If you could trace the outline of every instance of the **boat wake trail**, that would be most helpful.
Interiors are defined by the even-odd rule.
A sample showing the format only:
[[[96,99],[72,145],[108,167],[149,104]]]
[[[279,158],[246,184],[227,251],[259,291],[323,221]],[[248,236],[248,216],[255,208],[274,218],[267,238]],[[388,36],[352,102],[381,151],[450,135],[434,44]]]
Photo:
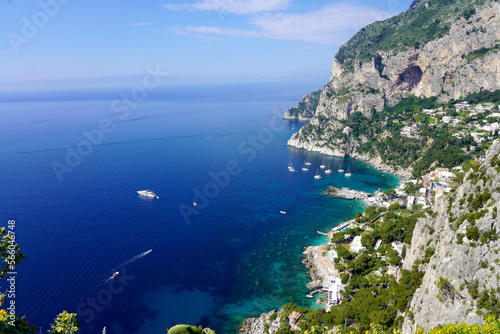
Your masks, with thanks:
[[[110,271],[114,272],[118,269],[123,267],[131,263],[136,261],[141,258],[151,253],[152,251],[152,249],[149,250],[133,257],[129,260],[123,263],[116,267],[112,270]]]
[[[151,249],[147,251],[135,256],[111,270],[112,274],[111,276],[104,280],[95,287],[92,289],[88,291],[90,291],[107,283],[118,276],[120,272],[119,273],[118,269],[121,269],[127,265],[138,260],[139,259],[151,253],[153,249]]]

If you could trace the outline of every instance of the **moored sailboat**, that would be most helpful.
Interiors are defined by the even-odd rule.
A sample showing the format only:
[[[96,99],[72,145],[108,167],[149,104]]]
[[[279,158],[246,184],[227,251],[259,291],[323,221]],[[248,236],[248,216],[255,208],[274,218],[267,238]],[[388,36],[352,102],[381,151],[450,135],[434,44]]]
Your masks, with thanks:
[[[319,167],[317,171],[317,172],[314,177],[314,179],[317,179],[318,180],[322,178],[322,177],[319,171]]]
[[[325,171],[325,174],[330,174],[332,172],[330,168],[330,164],[328,164]]]

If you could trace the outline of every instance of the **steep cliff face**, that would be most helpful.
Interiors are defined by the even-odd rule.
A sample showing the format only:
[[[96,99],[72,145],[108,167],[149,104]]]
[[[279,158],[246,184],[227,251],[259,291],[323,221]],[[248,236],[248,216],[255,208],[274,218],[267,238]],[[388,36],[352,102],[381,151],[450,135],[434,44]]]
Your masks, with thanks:
[[[321,93],[321,89],[316,91],[305,95],[302,99],[297,105],[297,106],[289,109],[285,112],[284,119],[294,119],[302,121],[306,121],[310,120],[314,117]]]
[[[292,136],[287,145],[338,156],[350,156],[363,141],[342,138],[342,132],[348,131],[348,116],[359,111],[369,118],[373,110],[380,111],[387,105],[394,105],[403,98],[412,95],[420,97],[438,96],[443,102],[483,90],[493,91],[500,88],[500,4],[495,1],[465,1],[453,0],[440,2],[451,5],[436,5],[436,1],[423,0],[415,3],[413,8],[407,12],[383,22],[377,22],[363,29],[340,49],[334,61],[329,83],[322,90],[315,115],[310,124]],[[412,29],[417,29],[420,22],[426,25],[419,28],[426,33],[413,32],[420,37],[412,39]],[[430,16],[432,20],[422,20]],[[401,42],[397,43],[400,35]]]
[[[427,330],[441,324],[460,322],[475,324],[483,323],[483,314],[492,313],[498,315],[500,308],[498,301],[500,297],[500,242],[498,232],[500,232],[500,220],[497,214],[500,208],[500,143],[497,139],[487,153],[485,162],[476,170],[469,170],[462,185],[448,198],[442,200],[433,208],[435,213],[419,220],[415,227],[410,248],[402,268],[410,269],[415,265],[425,272],[421,286],[416,292],[409,307],[410,314],[405,319],[402,333],[414,333],[419,326]]]

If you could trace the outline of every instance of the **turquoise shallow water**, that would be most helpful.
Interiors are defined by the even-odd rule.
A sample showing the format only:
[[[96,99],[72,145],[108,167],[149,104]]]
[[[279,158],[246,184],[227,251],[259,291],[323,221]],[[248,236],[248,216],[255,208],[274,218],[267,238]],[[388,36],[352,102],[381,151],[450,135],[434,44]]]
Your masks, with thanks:
[[[15,217],[18,241],[27,257],[18,269],[18,311],[44,330],[62,309],[78,313],[83,333],[94,333],[106,326],[109,333],[159,333],[179,322],[209,326],[221,333],[233,333],[243,318],[258,315],[289,302],[311,307],[311,300],[306,298],[307,273],[301,262],[304,247],[325,241],[316,231],[324,231],[353,216],[363,205],[359,203],[326,197],[320,193],[330,184],[368,191],[393,187],[399,179],[378,172],[357,161],[324,156],[287,147],[285,142],[301,125],[277,117],[315,87],[263,85],[195,87],[157,92],[122,121],[109,108],[118,95],[77,95],[64,92],[41,101],[38,96],[1,103],[0,148],[0,224]],[[82,131],[95,129],[103,118],[111,119],[115,127],[60,183],[52,167],[53,161],[64,162],[69,148],[75,148],[82,139]],[[312,177],[322,161],[352,169],[351,179],[336,173],[317,181]],[[117,269],[128,277],[122,289],[112,291],[104,282]],[[161,198],[147,201],[137,196],[136,190],[153,189]],[[313,163],[308,174],[299,171],[305,159]],[[292,174],[286,169],[290,161],[299,170]],[[200,202],[194,213],[193,201]],[[92,299],[98,302],[97,308],[91,305]],[[151,249],[151,254],[137,256]]]

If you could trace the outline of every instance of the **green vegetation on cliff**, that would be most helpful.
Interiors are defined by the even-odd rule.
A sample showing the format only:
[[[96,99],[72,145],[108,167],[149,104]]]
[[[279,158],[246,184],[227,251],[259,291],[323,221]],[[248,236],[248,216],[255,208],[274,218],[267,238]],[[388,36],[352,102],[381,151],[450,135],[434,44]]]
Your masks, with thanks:
[[[450,22],[457,17],[462,17],[467,20],[475,14],[474,3],[478,5],[484,4],[487,0],[472,1],[468,0],[435,0],[422,3],[407,11],[386,20],[375,22],[362,29],[349,41],[341,47],[335,58],[349,70],[353,69],[356,61],[363,63],[371,61],[380,51],[393,53],[419,47],[431,41],[446,35],[450,29]]]
[[[380,156],[386,164],[405,168],[412,167],[414,176],[418,177],[430,170],[432,166],[451,168],[463,164],[472,159],[472,156],[478,156],[484,153],[494,139],[498,137],[498,132],[491,134],[479,128],[483,126],[499,120],[492,116],[493,110],[478,112],[455,109],[453,100],[445,104],[438,103],[436,97],[428,98],[419,98],[412,96],[391,107],[387,106],[380,112],[373,111],[370,119],[359,112],[352,113],[345,122],[352,130],[351,134],[352,138],[363,143],[357,149],[358,153],[372,157]],[[474,104],[485,103],[497,103],[500,99],[500,90],[493,92],[486,91],[470,94],[464,100]],[[415,132],[411,135],[404,135],[402,130],[412,128]],[[473,138],[470,134],[475,130],[477,137]],[[433,111],[424,114],[424,109]],[[442,121],[444,117],[448,117],[447,122]],[[451,123],[454,118],[457,123]]]
[[[315,91],[308,94],[303,97],[302,101],[299,102],[296,107],[288,109],[289,116],[296,117],[301,116],[305,118],[311,118],[314,116],[316,108],[317,108],[322,90],[320,89]]]

